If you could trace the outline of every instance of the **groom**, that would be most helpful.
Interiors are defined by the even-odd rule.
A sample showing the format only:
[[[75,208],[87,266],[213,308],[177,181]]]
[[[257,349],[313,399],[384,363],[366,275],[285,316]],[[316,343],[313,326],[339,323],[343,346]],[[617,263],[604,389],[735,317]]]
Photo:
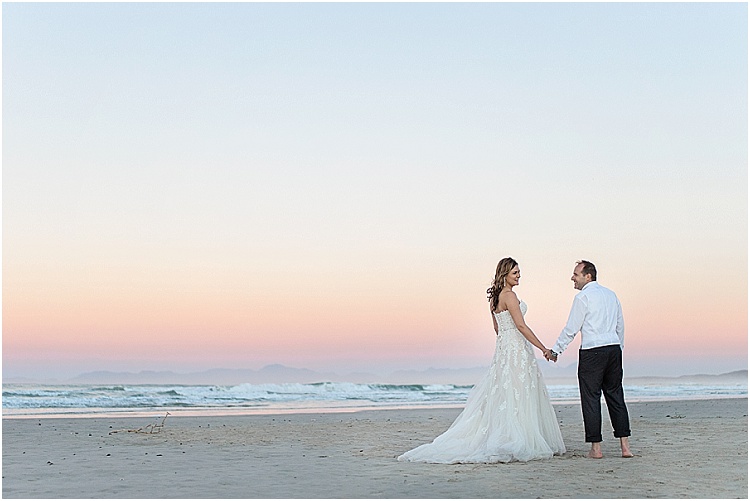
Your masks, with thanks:
[[[623,388],[622,349],[624,345],[624,326],[621,306],[614,292],[596,283],[597,272],[595,266],[587,261],[579,261],[575,267],[572,278],[575,289],[581,290],[575,297],[568,321],[553,348],[545,352],[545,358],[556,362],[558,356],[569,344],[577,333],[581,331],[581,347],[579,353],[578,376],[585,432],[585,441],[591,443],[590,458],[602,458],[601,443],[601,395],[603,391],[615,436],[619,438],[623,457],[633,457],[628,440],[630,433],[628,412],[624,400]]]

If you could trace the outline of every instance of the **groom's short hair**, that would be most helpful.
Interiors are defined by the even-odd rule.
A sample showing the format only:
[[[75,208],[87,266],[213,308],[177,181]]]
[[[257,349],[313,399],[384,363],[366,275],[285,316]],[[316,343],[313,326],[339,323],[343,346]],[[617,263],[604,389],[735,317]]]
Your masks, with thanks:
[[[583,265],[582,272],[584,276],[588,274],[591,275],[592,281],[597,281],[597,273],[596,268],[594,264],[586,260],[582,260],[577,263]]]

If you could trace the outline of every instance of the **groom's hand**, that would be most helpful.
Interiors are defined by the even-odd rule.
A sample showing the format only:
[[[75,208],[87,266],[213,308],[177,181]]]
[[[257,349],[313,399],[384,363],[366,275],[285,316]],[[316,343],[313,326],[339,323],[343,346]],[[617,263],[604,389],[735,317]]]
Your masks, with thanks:
[[[547,349],[543,351],[544,356],[547,361],[551,361],[556,362],[557,360],[557,354],[550,349]]]

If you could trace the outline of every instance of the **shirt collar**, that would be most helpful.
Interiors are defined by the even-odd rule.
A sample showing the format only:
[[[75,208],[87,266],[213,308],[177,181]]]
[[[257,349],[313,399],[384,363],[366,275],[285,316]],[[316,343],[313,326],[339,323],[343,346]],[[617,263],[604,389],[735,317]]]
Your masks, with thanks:
[[[592,281],[588,283],[581,289],[582,291],[584,290],[593,284],[597,284],[597,282],[596,281]]]

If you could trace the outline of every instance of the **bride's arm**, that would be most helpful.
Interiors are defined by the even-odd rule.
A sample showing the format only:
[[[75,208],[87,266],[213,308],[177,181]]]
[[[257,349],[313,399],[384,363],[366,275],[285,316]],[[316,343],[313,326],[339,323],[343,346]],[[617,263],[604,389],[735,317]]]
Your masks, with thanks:
[[[496,318],[492,308],[492,306],[490,303],[490,310],[493,322],[493,325],[496,335],[498,334],[498,326]]]
[[[520,309],[520,303],[514,293],[513,295],[513,299],[507,302],[507,307],[512,318],[519,332],[533,345],[543,352],[546,352],[546,348],[541,342],[530,328],[526,324]]]

